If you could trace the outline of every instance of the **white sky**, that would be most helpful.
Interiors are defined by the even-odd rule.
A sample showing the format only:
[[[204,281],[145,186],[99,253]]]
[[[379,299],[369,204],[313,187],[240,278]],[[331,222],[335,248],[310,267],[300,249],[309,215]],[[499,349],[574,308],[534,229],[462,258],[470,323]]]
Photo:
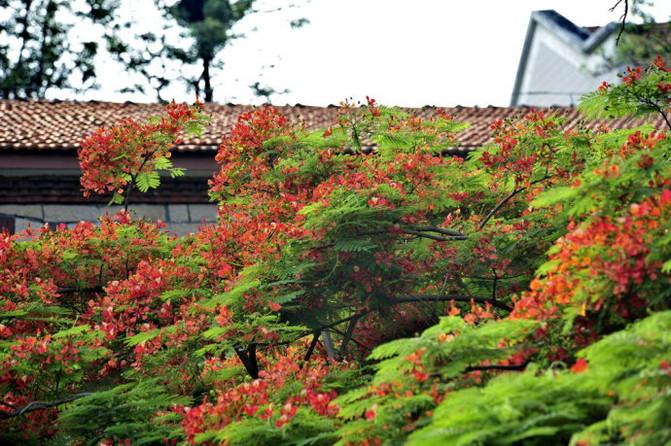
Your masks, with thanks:
[[[554,9],[579,26],[596,26],[619,20],[623,8],[609,12],[616,0],[304,0],[297,0],[298,7],[286,8],[281,11],[252,14],[241,21],[236,29],[247,37],[234,40],[221,54],[225,63],[224,70],[214,73],[215,101],[221,103],[262,103],[265,99],[254,96],[249,86],[258,81],[279,91],[290,89],[289,93],[272,96],[272,102],[277,105],[296,104],[326,106],[346,99],[363,100],[368,95],[387,105],[413,106],[434,105],[439,106],[508,105],[530,15],[533,10]],[[84,99],[147,102],[155,100],[153,96],[114,94],[124,76],[118,73],[103,81],[103,90],[89,92]],[[667,21],[671,15],[671,1],[657,0],[657,6],[650,10],[658,21]],[[169,96],[179,101],[193,101],[194,97],[182,88],[171,89]],[[266,0],[259,5],[261,10],[271,10],[292,2],[285,0]],[[311,22],[299,29],[292,29],[287,21],[305,17]]]

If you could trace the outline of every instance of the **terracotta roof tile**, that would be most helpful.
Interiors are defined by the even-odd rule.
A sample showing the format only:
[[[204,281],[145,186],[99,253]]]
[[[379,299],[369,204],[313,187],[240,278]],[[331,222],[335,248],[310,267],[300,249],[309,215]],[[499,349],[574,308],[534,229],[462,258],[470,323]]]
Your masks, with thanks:
[[[158,104],[114,103],[107,102],[33,101],[1,100],[0,105],[0,150],[23,150],[33,149],[50,151],[59,150],[73,150],[79,147],[81,140],[101,126],[114,124],[122,119],[131,117],[137,120],[143,120],[164,113],[164,107]],[[465,151],[485,144],[491,137],[491,124],[499,119],[522,117],[529,109],[524,107],[453,107],[440,109],[460,122],[467,122],[472,125],[456,137]],[[242,105],[224,105],[208,104],[204,110],[213,117],[202,137],[187,139],[176,150],[186,152],[215,150],[223,136],[228,132],[241,113],[253,110],[254,106]],[[291,118],[305,121],[308,128],[316,129],[330,126],[338,113],[338,107],[320,107],[296,105],[275,107]],[[580,114],[572,107],[547,109],[537,108],[541,110],[557,112],[566,117],[571,127],[582,123]],[[608,126],[614,128],[625,128],[640,124],[641,120],[618,119],[606,122]],[[424,118],[436,115],[437,107],[425,107],[403,110]],[[663,129],[664,125],[660,117],[652,123],[658,128]],[[595,128],[600,122],[584,123],[589,127]]]

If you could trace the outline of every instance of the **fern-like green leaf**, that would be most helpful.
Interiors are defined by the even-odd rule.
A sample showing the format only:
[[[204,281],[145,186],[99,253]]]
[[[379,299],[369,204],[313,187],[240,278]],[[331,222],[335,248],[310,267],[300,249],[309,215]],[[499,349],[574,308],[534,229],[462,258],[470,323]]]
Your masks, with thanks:
[[[150,189],[157,189],[160,185],[160,177],[158,173],[154,171],[150,171],[146,172],[143,172],[138,175],[136,179],[136,184],[138,188],[142,193],[146,192]]]

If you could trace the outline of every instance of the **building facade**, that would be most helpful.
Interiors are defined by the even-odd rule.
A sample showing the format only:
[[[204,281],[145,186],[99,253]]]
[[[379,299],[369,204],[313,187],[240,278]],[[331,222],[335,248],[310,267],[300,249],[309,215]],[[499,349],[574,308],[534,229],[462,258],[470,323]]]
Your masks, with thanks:
[[[94,221],[106,213],[114,214],[120,207],[107,206],[111,196],[83,196],[79,182],[80,170],[76,153],[82,140],[101,126],[110,126],[123,119],[132,118],[140,122],[152,116],[159,116],[165,110],[160,104],[146,104],[95,102],[61,102],[0,100],[0,228],[16,233],[48,223],[52,225],[64,224],[71,226],[82,220]],[[164,221],[171,232],[180,235],[196,231],[200,224],[216,222],[217,210],[208,195],[208,180],[220,167],[214,160],[221,139],[229,133],[241,114],[253,110],[252,106],[207,104],[204,112],[212,117],[203,136],[186,139],[171,151],[174,166],[185,168],[187,173],[184,177],[163,180],[160,188],[144,194],[137,192],[132,196],[130,209],[139,216]],[[522,107],[453,107],[439,109],[457,121],[471,123],[470,127],[456,135],[456,146],[442,155],[464,156],[491,140],[491,125],[498,120],[522,118],[530,109]],[[275,107],[290,119],[303,122],[307,128],[316,130],[333,124],[340,111],[339,107],[311,107],[298,105]],[[569,127],[580,125],[597,126],[599,122],[585,123],[573,107],[542,109],[545,113],[558,113],[565,117]],[[438,110],[434,106],[403,110],[422,119],[433,117]],[[639,122],[620,119],[607,123],[613,128],[634,126]]]
[[[582,27],[578,26],[554,10],[533,11],[530,19],[520,60],[510,103],[511,106],[575,106],[583,95],[595,90],[605,81],[612,83],[617,81],[617,73],[622,70],[622,66],[614,66],[612,61],[617,50],[616,43],[619,25],[614,22],[602,27]]]

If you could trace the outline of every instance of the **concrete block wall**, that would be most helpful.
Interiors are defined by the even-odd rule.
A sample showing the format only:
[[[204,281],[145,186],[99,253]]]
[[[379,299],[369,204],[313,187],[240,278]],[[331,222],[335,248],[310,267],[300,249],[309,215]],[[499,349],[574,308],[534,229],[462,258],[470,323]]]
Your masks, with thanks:
[[[19,233],[30,226],[36,228],[47,222],[54,224],[64,223],[70,227],[81,221],[89,221],[94,222],[107,213],[112,215],[120,210],[122,206],[108,206],[101,204],[0,204],[0,215],[14,218],[14,233]],[[165,222],[169,231],[178,235],[183,235],[197,231],[199,225],[216,222],[217,212],[216,206],[212,204],[138,204],[128,207],[136,216]]]

